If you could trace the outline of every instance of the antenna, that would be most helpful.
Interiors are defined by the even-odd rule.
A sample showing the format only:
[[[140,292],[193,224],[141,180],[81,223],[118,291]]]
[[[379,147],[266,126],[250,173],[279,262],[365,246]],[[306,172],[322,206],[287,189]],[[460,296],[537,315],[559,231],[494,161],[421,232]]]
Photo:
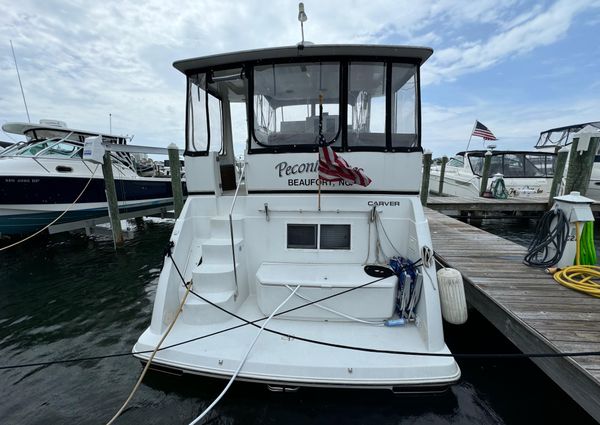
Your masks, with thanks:
[[[109,134],[112,135],[112,113],[109,113]]]
[[[303,23],[307,21],[307,16],[304,9],[304,5],[301,1],[298,6],[299,7],[298,20],[300,21],[301,25],[301,30],[302,38],[301,45],[304,45],[304,38]]]
[[[19,72],[14,49],[12,42],[10,39],[10,43],[13,56],[15,64],[15,66],[21,91],[28,120],[28,122],[31,122],[25,97],[23,88]]]

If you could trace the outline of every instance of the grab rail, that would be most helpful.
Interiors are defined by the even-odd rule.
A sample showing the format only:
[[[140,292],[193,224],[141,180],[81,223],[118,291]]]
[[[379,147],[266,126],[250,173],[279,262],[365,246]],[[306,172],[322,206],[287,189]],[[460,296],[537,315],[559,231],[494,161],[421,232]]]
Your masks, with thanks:
[[[232,258],[234,270],[234,277],[236,289],[234,297],[234,300],[237,299],[238,293],[238,282],[235,251],[233,229],[232,216],[241,183],[244,177],[246,167],[247,163],[245,163],[241,170],[240,177],[237,183],[236,189],[230,209],[229,214],[229,219],[230,233],[232,254]]]

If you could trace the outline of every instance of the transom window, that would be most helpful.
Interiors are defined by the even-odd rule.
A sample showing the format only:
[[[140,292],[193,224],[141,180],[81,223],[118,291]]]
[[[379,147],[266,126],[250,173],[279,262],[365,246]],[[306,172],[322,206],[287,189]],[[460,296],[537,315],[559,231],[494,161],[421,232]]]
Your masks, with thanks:
[[[287,224],[287,249],[311,249],[334,250],[349,250],[351,245],[351,226],[347,224]]]

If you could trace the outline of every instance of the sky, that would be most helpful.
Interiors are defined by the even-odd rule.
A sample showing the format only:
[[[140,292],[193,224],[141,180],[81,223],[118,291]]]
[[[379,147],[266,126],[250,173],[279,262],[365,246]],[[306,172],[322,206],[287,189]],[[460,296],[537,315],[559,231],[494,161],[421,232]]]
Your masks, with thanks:
[[[13,43],[31,120],[58,119],[77,129],[104,132],[134,136],[133,144],[165,147],[171,143],[184,147],[185,77],[171,66],[175,60],[247,49],[292,45],[300,41],[297,1],[158,0],[130,1],[121,0],[83,1],[0,0],[0,123],[27,120],[9,40]],[[422,66],[422,145],[436,157],[465,149],[476,118],[498,136],[497,147],[504,149],[531,149],[542,130],[600,119],[600,0],[562,0],[533,2],[514,0],[422,0],[304,1],[307,17],[305,38],[315,43],[347,43],[419,45],[434,48],[434,55]],[[482,138],[472,138],[471,148],[483,148]],[[0,140],[10,141],[19,137],[0,132]]]

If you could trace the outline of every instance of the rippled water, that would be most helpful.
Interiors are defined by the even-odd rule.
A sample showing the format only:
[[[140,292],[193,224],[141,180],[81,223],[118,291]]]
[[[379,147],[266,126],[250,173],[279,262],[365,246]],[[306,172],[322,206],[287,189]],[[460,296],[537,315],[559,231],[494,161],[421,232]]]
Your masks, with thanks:
[[[146,229],[140,230],[116,254],[109,238],[57,235],[31,242],[0,254],[0,366],[69,358],[129,352],[136,339],[149,323],[154,294],[162,262],[162,254],[172,229],[169,224],[148,224]],[[236,384],[211,414],[207,424],[479,424],[595,423],[589,417],[528,360],[461,360],[462,380],[448,391],[440,395],[396,396],[383,391],[303,390],[297,393],[270,393],[262,385]],[[0,371],[0,424],[102,424],[109,420],[127,396],[142,370],[139,362],[130,356],[115,358]],[[224,382],[195,377],[171,377],[154,373],[148,376],[129,407],[116,423],[125,424],[187,424],[206,407],[223,388]],[[483,318],[471,310],[468,325],[446,327],[447,343],[454,352],[513,352],[517,351]]]

